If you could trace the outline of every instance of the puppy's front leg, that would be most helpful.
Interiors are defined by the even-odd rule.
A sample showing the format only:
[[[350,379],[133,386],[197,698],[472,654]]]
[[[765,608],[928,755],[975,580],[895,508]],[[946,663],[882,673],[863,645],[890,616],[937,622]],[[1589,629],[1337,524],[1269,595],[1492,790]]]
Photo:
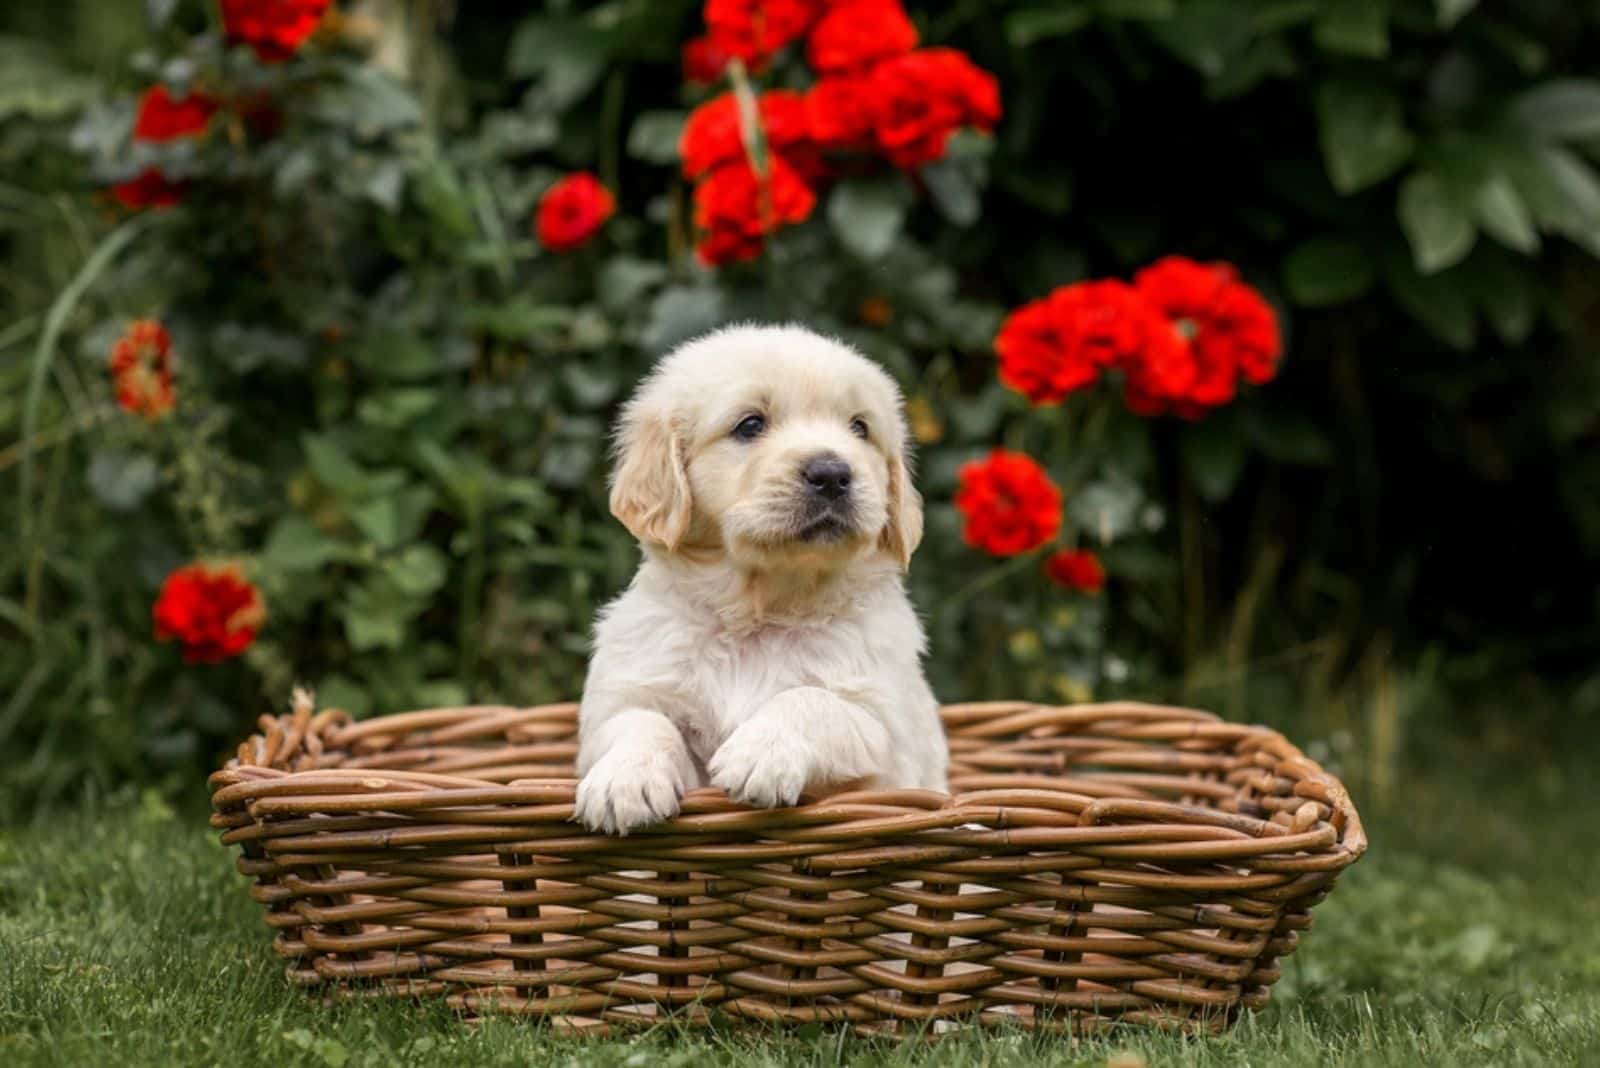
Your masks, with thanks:
[[[583,738],[579,760],[580,782],[576,793],[575,818],[591,829],[625,836],[632,829],[675,817],[684,792],[697,783],[697,772],[685,741],[673,722],[660,713],[642,708],[628,708],[616,713],[594,728],[591,737]]]
[[[878,774],[890,763],[888,730],[867,709],[821,687],[796,687],[777,694],[730,734],[713,755],[708,765],[710,780],[737,801],[763,807],[794,805],[805,787],[841,783]]]

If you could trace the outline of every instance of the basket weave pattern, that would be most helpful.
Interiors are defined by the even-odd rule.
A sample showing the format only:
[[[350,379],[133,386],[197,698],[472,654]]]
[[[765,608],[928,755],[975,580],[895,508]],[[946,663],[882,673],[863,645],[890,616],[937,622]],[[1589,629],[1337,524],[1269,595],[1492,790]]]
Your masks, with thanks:
[[[771,812],[737,806],[715,789],[693,791],[672,823],[623,838],[594,835],[572,821],[577,706],[440,708],[355,722],[337,710],[269,717],[211,782],[215,825],[239,856],[294,981],[333,996],[442,996],[463,1012],[517,1012],[584,1029],[649,1024],[668,1014],[685,1021],[846,1021],[861,1032],[903,1034],[961,1022],[1084,1031],[1120,1020],[1214,1030],[1261,1004],[1335,877],[1366,849],[1359,818],[1342,785],[1275,732],[1194,711],[1129,703],[1055,707],[1009,702],[946,707],[953,792],[861,791]]]

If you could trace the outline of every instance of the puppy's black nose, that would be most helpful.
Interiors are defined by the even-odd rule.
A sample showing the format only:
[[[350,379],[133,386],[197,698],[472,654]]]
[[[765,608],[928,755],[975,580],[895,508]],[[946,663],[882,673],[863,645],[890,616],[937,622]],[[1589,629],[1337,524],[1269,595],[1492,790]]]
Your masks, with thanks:
[[[832,454],[822,454],[807,461],[802,470],[802,475],[812,492],[828,500],[838,499],[848,492],[851,480],[851,468],[847,462]]]

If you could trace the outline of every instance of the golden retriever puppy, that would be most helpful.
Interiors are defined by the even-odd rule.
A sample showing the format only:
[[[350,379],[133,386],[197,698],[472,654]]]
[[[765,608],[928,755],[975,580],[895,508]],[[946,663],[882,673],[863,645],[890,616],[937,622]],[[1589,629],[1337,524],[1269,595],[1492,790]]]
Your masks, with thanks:
[[[910,481],[907,435],[897,388],[884,370],[846,346],[800,327],[729,328],[686,344],[663,359],[624,409],[618,430],[610,506],[643,547],[643,561],[629,589],[601,612],[581,707],[576,818],[590,828],[620,834],[676,815],[683,792],[710,782],[740,802],[767,807],[793,805],[801,795],[852,786],[946,788],[947,750],[933,695],[919,666],[926,638],[903,589],[902,574],[922,535],[921,499]]]

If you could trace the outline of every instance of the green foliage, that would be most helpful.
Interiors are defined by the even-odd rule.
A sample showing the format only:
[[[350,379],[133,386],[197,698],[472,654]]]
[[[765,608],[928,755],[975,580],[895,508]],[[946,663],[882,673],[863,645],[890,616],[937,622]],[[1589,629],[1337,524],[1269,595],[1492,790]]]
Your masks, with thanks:
[[[778,235],[758,263],[713,273],[694,263],[675,141],[701,91],[681,86],[677,47],[697,27],[695,3],[549,3],[512,16],[495,5],[405,4],[416,24],[378,24],[385,66],[356,38],[326,40],[280,66],[222,47],[197,1],[120,10],[26,1],[0,14],[0,519],[19,535],[0,560],[0,812],[131,777],[162,783],[193,776],[301,679],[358,714],[464,700],[536,702],[577,693],[592,614],[632,573],[636,549],[605,512],[606,431],[616,407],[658,353],[719,323],[796,318],[857,343],[900,377],[912,404],[929,532],[910,579],[935,643],[929,670],[944,697],[1194,696],[1192,668],[1216,641],[1273,656],[1336,630],[1335,675],[1375,639],[1481,650],[1503,667],[1545,667],[1535,650],[1589,648],[1598,612],[1570,569],[1600,550],[1600,380],[1593,363],[1600,215],[1593,5],[1493,5],[1415,0],[1099,0],[910,6],[927,43],[958,45],[999,76],[1007,115],[993,139],[964,134],[920,174],[852,174],[821,197],[813,220]],[[1197,425],[1134,419],[1109,392],[1034,411],[995,382],[989,345],[1004,311],[1077,277],[1126,274],[1167,251],[1230,261],[1277,303],[1290,350],[1283,377]],[[990,562],[963,545],[951,499],[961,463],[1002,442],[1040,457],[1067,495],[1065,540],[1101,551],[1112,579],[1104,598],[1073,598],[1043,581],[1036,556]],[[168,569],[202,555],[244,559],[264,591],[270,620],[243,662],[191,668],[150,636],[150,601]],[[108,346],[129,319],[165,321],[182,359],[174,418],[149,426],[116,410],[104,368]],[[227,108],[199,142],[129,146],[133,97],[156,78],[267,102],[260,114]],[[570,255],[541,250],[530,227],[540,193],[572,169],[595,170],[620,203],[603,236]],[[182,207],[124,221],[98,190],[154,163],[190,181]],[[1531,528],[1516,581],[1483,564]],[[1592,673],[1593,661],[1558,654],[1554,669]],[[766,79],[784,85],[798,75],[789,56]],[[1251,587],[1272,552],[1284,568]]]

